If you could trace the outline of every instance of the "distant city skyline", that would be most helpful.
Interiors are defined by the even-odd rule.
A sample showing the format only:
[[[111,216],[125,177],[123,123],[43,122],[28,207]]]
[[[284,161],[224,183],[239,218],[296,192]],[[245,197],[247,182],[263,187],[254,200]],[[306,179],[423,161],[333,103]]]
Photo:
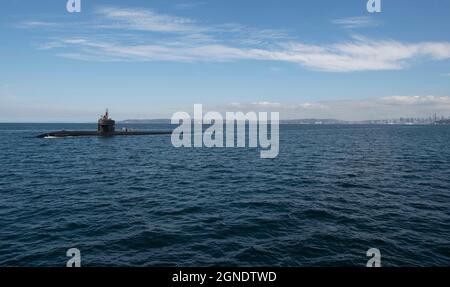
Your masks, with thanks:
[[[281,119],[328,118],[352,121],[426,117],[436,114],[450,117],[450,37],[445,28],[450,26],[450,2],[443,0],[430,1],[384,0],[382,13],[367,13],[366,0],[334,1],[264,1],[248,0],[236,2],[228,1],[121,1],[115,0],[82,1],[82,13],[67,13],[65,1],[17,1],[7,0],[2,2],[0,29],[2,40],[0,47],[0,122],[92,122],[108,107],[116,120],[151,118],[170,118],[175,111],[191,112],[194,104],[201,103],[208,109],[222,111],[279,111]]]

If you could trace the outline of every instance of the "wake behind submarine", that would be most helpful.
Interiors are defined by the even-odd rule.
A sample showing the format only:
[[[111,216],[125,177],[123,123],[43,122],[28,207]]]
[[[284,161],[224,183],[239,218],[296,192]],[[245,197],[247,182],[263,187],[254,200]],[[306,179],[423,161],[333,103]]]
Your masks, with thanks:
[[[166,135],[171,134],[171,131],[138,131],[130,130],[126,129],[121,131],[115,131],[115,121],[110,118],[108,110],[107,109],[105,113],[98,121],[98,127],[97,131],[67,131],[65,130],[45,133],[37,136],[39,138],[53,138],[76,137],[99,136],[103,137],[116,136],[131,136],[154,135]]]

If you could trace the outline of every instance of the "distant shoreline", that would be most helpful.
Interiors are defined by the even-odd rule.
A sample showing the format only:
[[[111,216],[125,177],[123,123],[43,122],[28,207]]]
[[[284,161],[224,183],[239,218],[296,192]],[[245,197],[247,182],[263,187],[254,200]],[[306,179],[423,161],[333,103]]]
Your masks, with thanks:
[[[447,119],[435,121],[424,119],[413,121],[405,119],[377,120],[349,121],[330,119],[296,119],[294,120],[281,120],[279,124],[286,125],[417,125],[450,125],[450,119]],[[168,119],[127,119],[129,120],[117,121],[117,124],[121,125],[132,124],[171,124],[171,121]],[[96,122],[0,122],[0,124],[91,124],[96,125]]]
[[[446,124],[450,124],[450,119],[435,120],[424,118],[425,119],[403,118],[398,119],[376,120],[350,121],[332,119],[302,119],[284,120],[280,120],[280,124],[293,124],[316,125],[326,124],[337,125],[379,125],[425,125]],[[136,119],[130,119],[117,122],[120,124],[169,124],[171,123],[169,119],[144,119],[140,120]]]

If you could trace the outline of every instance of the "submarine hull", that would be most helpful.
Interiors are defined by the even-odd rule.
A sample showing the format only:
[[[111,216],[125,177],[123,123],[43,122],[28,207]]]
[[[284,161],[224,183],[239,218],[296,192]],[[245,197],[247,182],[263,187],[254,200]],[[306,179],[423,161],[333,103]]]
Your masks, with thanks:
[[[101,137],[122,136],[133,136],[156,135],[168,135],[172,133],[169,131],[117,131],[105,133],[106,132],[90,131],[56,131],[42,134],[37,136],[37,138],[42,138],[53,137],[57,138],[72,137]]]

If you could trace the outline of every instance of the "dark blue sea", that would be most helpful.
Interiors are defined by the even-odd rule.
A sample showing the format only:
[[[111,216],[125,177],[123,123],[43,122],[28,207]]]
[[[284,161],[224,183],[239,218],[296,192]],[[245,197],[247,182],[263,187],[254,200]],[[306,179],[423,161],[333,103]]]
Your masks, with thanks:
[[[66,266],[66,250],[76,246],[81,252],[82,266],[366,266],[368,248],[380,248],[382,266],[450,266],[450,126],[304,125],[282,125],[280,132],[280,153],[277,159],[261,159],[257,148],[237,149],[173,148],[169,136],[151,136],[96,138],[39,139],[34,136],[47,131],[59,130],[96,129],[95,124],[0,124],[0,266]],[[127,125],[143,130],[172,129],[167,125]]]

